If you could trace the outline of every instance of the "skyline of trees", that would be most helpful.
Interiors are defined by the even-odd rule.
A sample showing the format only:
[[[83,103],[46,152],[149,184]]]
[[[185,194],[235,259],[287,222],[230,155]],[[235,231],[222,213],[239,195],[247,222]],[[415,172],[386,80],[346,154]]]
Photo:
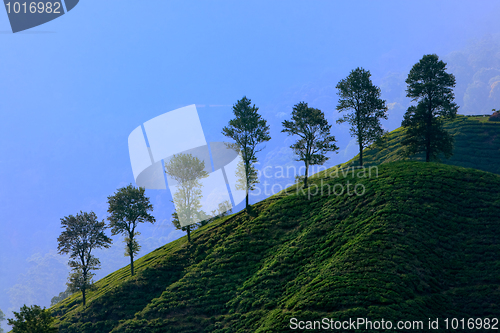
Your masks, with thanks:
[[[418,109],[418,104],[413,110],[412,108],[410,113],[412,112],[416,114],[419,113],[420,111],[424,112],[423,111]],[[256,170],[255,168],[253,169],[254,173],[252,174],[252,172],[248,173],[248,174],[251,178],[253,174],[254,176],[252,177],[254,177],[258,180],[256,176]],[[133,256],[138,252],[134,252],[131,258],[131,268],[133,265]],[[360,163],[362,166],[362,151],[361,149],[360,159]],[[419,115],[415,115],[415,118],[413,119],[417,119]],[[247,200],[246,204],[248,205],[248,194],[246,200]],[[305,186],[307,186],[307,181],[306,179],[305,182]],[[432,126],[437,125],[433,123]],[[306,178],[307,180],[308,173],[306,176]],[[266,125],[269,129],[269,125],[268,127],[266,122]],[[436,128],[438,127],[440,126],[436,126]],[[252,171],[252,169],[249,170]],[[133,270],[133,268],[130,269]]]

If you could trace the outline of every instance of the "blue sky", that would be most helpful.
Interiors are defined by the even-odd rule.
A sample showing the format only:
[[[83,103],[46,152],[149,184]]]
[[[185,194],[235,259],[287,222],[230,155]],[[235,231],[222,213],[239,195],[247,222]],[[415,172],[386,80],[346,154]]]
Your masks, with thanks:
[[[37,255],[42,256],[56,250],[61,217],[93,209],[102,220],[107,217],[106,198],[119,188],[134,182],[128,154],[127,139],[131,131],[142,123],[165,112],[196,103],[208,142],[224,140],[220,132],[232,115],[230,106],[246,94],[270,123],[272,140],[260,156],[267,164],[292,157],[286,152],[290,143],[281,132],[280,122],[289,117],[293,105],[303,100],[323,110],[331,123],[338,119],[335,84],[359,66],[371,71],[374,83],[386,88],[382,93],[387,102],[399,106],[385,125],[388,130],[399,126],[404,110],[404,79],[410,69],[424,54],[435,53],[445,58],[457,51],[475,52],[471,45],[477,40],[500,33],[500,3],[496,1],[249,1],[91,1],[81,1],[71,12],[51,22],[24,32],[12,34],[5,11],[0,10],[0,226],[0,308],[5,312],[14,305],[8,290],[16,284],[22,283],[32,264],[26,260]],[[157,219],[164,222],[162,229],[147,225],[141,226],[145,238],[171,240],[183,235],[168,225],[173,206],[168,193],[150,190],[146,192],[152,199]],[[346,149],[351,141],[347,126],[333,125],[333,132],[342,151],[330,160],[334,165],[354,156],[355,149]],[[127,264],[119,244],[114,266],[103,265],[102,275]],[[36,295],[32,300],[47,307],[51,300]],[[53,296],[64,289],[64,277],[53,289]]]

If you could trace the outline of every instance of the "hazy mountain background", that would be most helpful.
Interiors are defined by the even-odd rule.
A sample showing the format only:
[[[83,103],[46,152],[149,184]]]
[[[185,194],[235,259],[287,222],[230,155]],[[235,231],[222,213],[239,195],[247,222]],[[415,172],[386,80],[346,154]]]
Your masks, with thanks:
[[[110,1],[98,5],[82,1],[69,15],[24,33],[11,34],[6,14],[0,11],[0,34],[2,49],[0,56],[0,113],[1,117],[0,180],[3,185],[0,194],[0,307],[8,317],[24,303],[50,306],[50,299],[64,290],[68,270],[65,258],[56,253],[61,217],[92,209],[102,220],[107,217],[106,198],[118,188],[134,182],[128,156],[127,137],[134,128],[157,115],[190,104],[197,104],[207,141],[222,141],[221,129],[232,116],[231,105],[244,95],[252,99],[271,126],[272,139],[260,155],[260,169],[273,177],[261,177],[260,195],[251,196],[251,203],[265,198],[264,180],[271,195],[271,185],[278,184],[282,187],[293,181],[293,175],[287,178],[275,177],[280,167],[299,166],[288,147],[293,141],[281,132],[281,122],[289,117],[294,104],[302,100],[325,112],[341,149],[325,166],[331,166],[347,161],[357,153],[355,142],[349,135],[348,126],[333,124],[339,116],[335,109],[337,99],[335,85],[357,66],[370,70],[375,84],[380,86],[389,106],[389,119],[383,123],[387,131],[399,127],[404,113],[410,102],[405,96],[405,79],[410,69],[424,54],[436,53],[448,63],[448,70],[457,77],[456,97],[460,114],[483,114],[500,107],[500,22],[497,17],[500,7],[497,1],[485,1],[480,4],[430,1],[401,2],[397,1],[345,3],[284,1],[235,3],[226,1],[203,3],[172,2],[131,5]],[[184,234],[172,228],[170,219],[173,208],[169,192],[149,190],[158,223],[140,227],[141,256]],[[112,249],[96,252],[102,263],[97,279],[127,264],[121,239],[116,237]]]

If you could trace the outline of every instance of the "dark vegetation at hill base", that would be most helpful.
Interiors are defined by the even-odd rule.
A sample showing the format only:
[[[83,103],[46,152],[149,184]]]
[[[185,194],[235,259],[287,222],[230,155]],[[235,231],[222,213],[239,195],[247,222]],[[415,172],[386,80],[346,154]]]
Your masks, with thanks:
[[[489,120],[489,117],[472,117],[459,115],[453,120],[447,120],[443,126],[453,137],[455,141],[454,143],[453,154],[449,159],[440,158],[442,163],[477,169],[500,174],[500,123]],[[376,165],[383,163],[401,160],[400,154],[402,150],[401,142],[403,138],[403,128],[398,128],[387,135],[384,144],[380,145],[373,145],[365,150],[363,159],[365,166]],[[359,165],[357,156],[342,165],[344,166]],[[414,160],[425,160],[424,153],[411,158]]]
[[[290,195],[278,194],[253,206],[253,217],[241,212],[216,221],[193,232],[193,242],[189,245],[185,237],[170,243],[137,260],[135,277],[131,277],[127,266],[96,282],[97,290],[89,292],[87,309],[82,309],[80,292],[52,307],[61,332],[282,332],[290,330],[290,318],[294,317],[300,320],[319,320],[323,317],[341,319],[364,317],[374,320],[424,320],[436,318],[500,317],[500,238],[500,176],[492,173],[435,163],[409,162],[383,163],[371,178],[358,178],[350,172],[346,177],[330,178],[327,171],[310,177],[311,184],[323,185],[324,192],[308,198],[307,194],[290,190]],[[366,190],[363,196],[328,194],[327,185],[364,184]],[[478,135],[491,128],[460,118],[451,124],[459,129],[455,138],[465,131],[478,131]],[[457,139],[457,150],[476,149],[462,146]],[[460,122],[472,124],[466,127],[459,127]],[[492,146],[500,140],[492,136]],[[494,158],[481,155],[479,150],[479,159]]]

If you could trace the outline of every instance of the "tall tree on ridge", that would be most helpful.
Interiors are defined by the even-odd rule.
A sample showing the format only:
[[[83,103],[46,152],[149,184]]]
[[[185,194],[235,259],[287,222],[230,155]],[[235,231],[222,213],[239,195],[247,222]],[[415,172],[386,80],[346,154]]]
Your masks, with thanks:
[[[442,153],[447,159],[452,155],[453,145],[453,138],[443,127],[443,119],[452,119],[456,117],[458,106],[453,102],[454,94],[452,89],[455,85],[455,76],[446,72],[446,64],[434,54],[426,55],[411,69],[406,82],[408,86],[406,91],[408,97],[417,102],[417,106],[410,106],[405,113],[402,125],[406,131],[402,143],[404,147],[404,156],[410,156],[424,151],[426,162],[438,159],[438,154]]]
[[[342,80],[337,84],[338,94],[340,97],[339,102],[336,108],[339,112],[350,110],[353,111],[336,121],[339,123],[348,122],[351,126],[350,130],[351,136],[356,136],[359,148],[359,164],[363,167],[363,149],[372,143],[380,139],[384,133],[380,122],[380,118],[387,119],[387,107],[385,101],[380,98],[380,89],[373,84],[370,78],[370,72],[358,67],[350,73],[348,77]]]
[[[61,226],[65,229],[58,238],[58,250],[59,254],[69,254],[70,258],[69,265],[75,271],[70,276],[68,286],[72,292],[82,291],[83,305],[86,306],[86,291],[92,287],[92,278],[94,274],[90,271],[99,269],[100,264],[99,260],[91,253],[93,249],[104,248],[109,248],[112,241],[109,237],[104,234],[104,230],[106,229],[104,221],[99,222],[94,212],[87,213],[81,212],[75,216],[71,215],[61,219]]]
[[[136,188],[131,184],[126,187],[121,188],[113,195],[108,197],[108,213],[112,214],[108,218],[110,228],[112,228],[112,235],[122,234],[125,236],[126,250],[125,255],[130,257],[130,263],[131,275],[134,276],[134,255],[140,251],[140,245],[134,237],[141,234],[135,230],[139,223],[148,222],[154,224],[157,220],[148,212],[153,211],[153,207],[148,198],[144,195],[145,189],[140,187]]]
[[[326,156],[327,152],[335,151],[339,149],[335,144],[335,137],[330,135],[330,131],[331,127],[326,120],[322,111],[318,109],[309,107],[306,102],[300,102],[294,106],[292,113],[292,119],[283,121],[283,128],[282,132],[288,133],[288,135],[296,135],[300,137],[296,143],[290,146],[298,157],[296,161],[304,161],[305,165],[304,189],[308,187],[308,170],[310,165],[322,165],[330,158]]]
[[[246,206],[247,212],[249,205],[249,191],[255,189],[255,185],[259,182],[254,164],[257,162],[256,154],[264,148],[257,149],[258,144],[271,140],[268,124],[266,120],[261,117],[258,113],[258,109],[255,105],[251,106],[251,100],[245,96],[233,106],[233,112],[236,118],[229,120],[229,125],[223,128],[222,134],[234,140],[237,146],[241,151],[246,180],[244,188],[246,191]]]

